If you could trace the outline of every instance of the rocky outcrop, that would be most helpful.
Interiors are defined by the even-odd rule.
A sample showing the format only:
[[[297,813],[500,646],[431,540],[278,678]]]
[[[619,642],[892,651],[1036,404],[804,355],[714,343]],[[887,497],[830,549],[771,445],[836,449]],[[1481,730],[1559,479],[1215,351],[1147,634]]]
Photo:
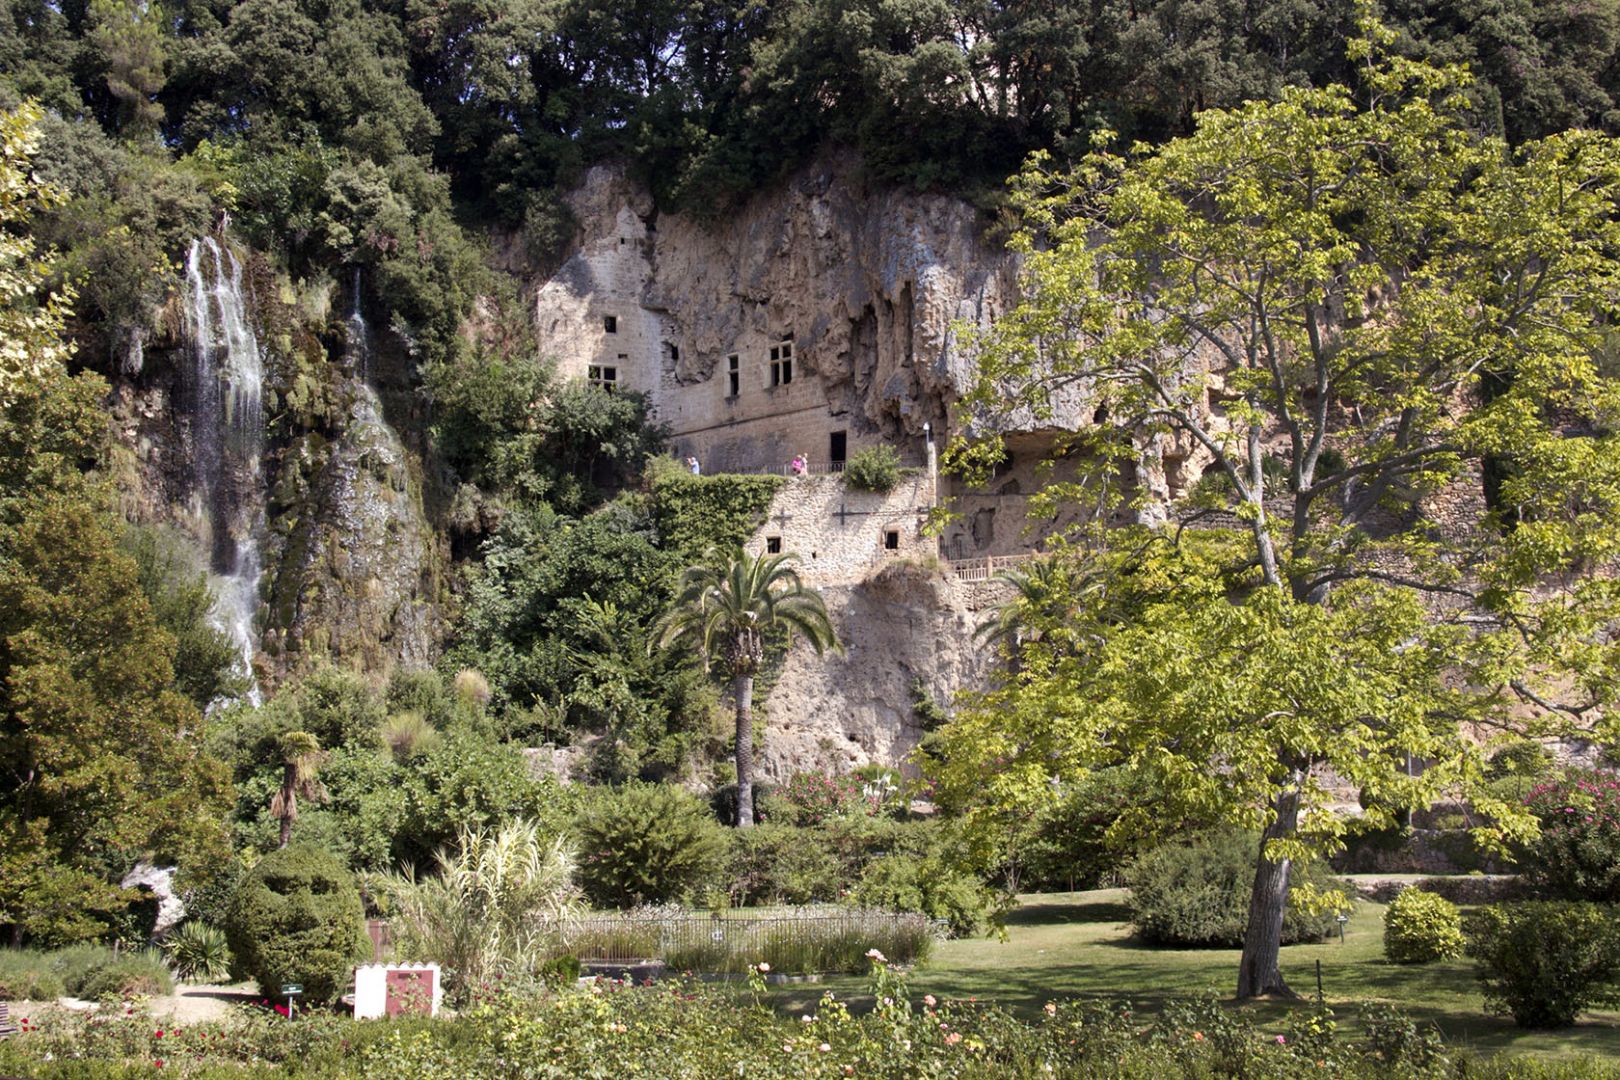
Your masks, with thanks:
[[[620,387],[646,391],[682,449],[717,467],[748,469],[777,466],[798,450],[823,461],[831,430],[845,433],[851,451],[864,444],[917,438],[926,423],[941,434],[951,404],[965,390],[971,372],[956,339],[958,321],[982,325],[1006,307],[1013,294],[1015,265],[997,242],[985,236],[987,221],[968,204],[947,197],[866,187],[853,163],[829,157],[721,221],[655,212],[646,194],[614,169],[594,168],[569,199],[580,228],[576,250],[538,290],[536,313],[541,346],[567,376],[585,377],[591,367],[612,370]],[[785,345],[792,352],[792,378],[779,380],[768,364]]]
[[[870,762],[899,766],[926,732],[917,710],[920,698],[947,706],[960,689],[985,686],[996,661],[992,650],[973,639],[980,612],[1003,595],[997,586],[964,586],[932,566],[906,560],[890,563],[861,583],[822,590],[844,652],[819,656],[800,642],[789,653],[763,707],[767,719],[760,759],[761,775],[780,782],[798,771],[846,772]]]
[[[177,871],[177,867],[159,867],[143,861],[136,864],[120,881],[120,888],[131,890],[143,890],[150,894],[156,903],[155,921],[150,932],[154,937],[161,937],[183,920],[186,914],[186,903],[174,890],[174,879]]]
[[[923,422],[943,423],[946,407],[968,384],[971,374],[962,351],[953,346],[953,322],[982,323],[1001,310],[1012,293],[1011,264],[1000,247],[984,239],[985,222],[973,208],[957,199],[892,190],[868,191],[839,163],[831,162],[800,172],[789,184],[724,221],[711,223],[679,215],[660,217],[652,247],[652,278],[645,296],[646,306],[667,313],[679,336],[694,346],[670,366],[676,382],[683,385],[712,379],[717,361],[751,333],[768,338],[785,330],[793,332],[798,354],[821,381],[835,409],[844,409],[887,437],[919,434]]]
[[[272,523],[276,534],[264,638],[265,650],[280,668],[297,670],[328,659],[381,677],[399,663],[422,668],[433,661],[440,629],[437,603],[441,590],[439,539],[425,516],[419,467],[383,418],[375,393],[363,383],[350,381],[348,416],[339,436],[331,441],[310,432],[287,449],[273,503]]]

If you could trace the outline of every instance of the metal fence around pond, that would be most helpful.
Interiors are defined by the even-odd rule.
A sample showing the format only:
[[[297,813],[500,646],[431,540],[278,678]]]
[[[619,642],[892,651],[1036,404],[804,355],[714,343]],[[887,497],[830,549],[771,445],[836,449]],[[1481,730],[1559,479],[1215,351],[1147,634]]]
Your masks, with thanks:
[[[868,950],[878,949],[889,962],[907,964],[923,959],[940,933],[935,923],[922,914],[852,909],[823,913],[752,916],[684,915],[638,916],[632,913],[573,918],[561,928],[561,948],[584,962],[628,963],[657,960],[671,970],[718,974],[739,973],[764,961],[778,974],[859,973],[869,969]]]

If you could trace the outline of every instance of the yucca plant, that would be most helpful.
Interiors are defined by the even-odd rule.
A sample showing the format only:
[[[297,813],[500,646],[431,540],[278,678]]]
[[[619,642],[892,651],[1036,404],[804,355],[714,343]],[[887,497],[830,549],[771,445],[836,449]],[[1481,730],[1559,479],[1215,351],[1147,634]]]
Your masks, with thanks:
[[[163,944],[162,949],[167,965],[181,980],[189,982],[218,982],[228,977],[231,964],[231,955],[225,934],[219,929],[205,923],[192,921],[182,924]]]
[[[574,856],[563,836],[544,837],[535,821],[515,820],[494,831],[463,830],[456,850],[438,852],[436,874],[418,879],[413,872],[385,877],[377,885],[392,907],[399,946],[414,958],[436,961],[445,969],[447,988],[460,999],[492,974],[505,970],[535,971],[558,939],[560,922],[578,903],[573,881]]]
[[[398,763],[404,764],[434,749],[441,740],[440,734],[418,711],[406,711],[390,717],[383,724],[381,730],[382,741]]]

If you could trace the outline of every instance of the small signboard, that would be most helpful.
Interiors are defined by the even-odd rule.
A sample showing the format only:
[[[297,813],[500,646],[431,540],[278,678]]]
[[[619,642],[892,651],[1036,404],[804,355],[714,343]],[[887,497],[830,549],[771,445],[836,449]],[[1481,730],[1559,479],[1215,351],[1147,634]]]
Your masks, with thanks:
[[[358,1019],[403,1015],[437,1015],[441,999],[440,971],[436,964],[361,965],[355,975],[354,1015]]]
[[[284,983],[281,987],[281,994],[284,996],[289,996],[302,994],[304,990],[302,983]]]

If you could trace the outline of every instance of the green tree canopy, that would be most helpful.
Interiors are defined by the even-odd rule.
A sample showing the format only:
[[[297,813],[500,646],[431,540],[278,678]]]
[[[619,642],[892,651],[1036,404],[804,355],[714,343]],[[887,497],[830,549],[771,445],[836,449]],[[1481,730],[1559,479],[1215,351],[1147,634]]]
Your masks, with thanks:
[[[1369,22],[1351,52],[1362,62],[1356,85],[1284,90],[1279,100],[1202,113],[1193,136],[1118,154],[1099,148],[1069,170],[1035,162],[1016,183],[1027,299],[978,341],[979,380],[965,407],[979,419],[1026,426],[1106,416],[1075,438],[1086,449],[1073,481],[1048,489],[1047,500],[1084,497],[1107,510],[1125,499],[1153,519],[1152,477],[1169,459],[1205,476],[1194,490],[1202,515],[1220,514],[1244,541],[1123,618],[1078,620],[1094,636],[1067,661],[1038,643],[1012,689],[1059,740],[1039,750],[1014,730],[999,740],[950,739],[949,771],[998,798],[1027,798],[1054,777],[1119,756],[1161,774],[1169,797],[1221,803],[1236,820],[1265,826],[1239,986],[1240,996],[1287,990],[1277,966],[1277,933],[1291,863],[1337,831],[1324,819],[1320,769],[1410,805],[1477,778],[1478,752],[1457,726],[1510,722],[1512,705],[1550,718],[1589,715],[1611,699],[1613,586],[1589,570],[1614,558],[1620,518],[1619,382],[1606,358],[1615,314],[1620,148],[1610,137],[1577,130],[1513,148],[1473,126],[1469,75],[1391,56],[1389,32]],[[1135,531],[1107,531],[1102,513],[1085,532],[1104,580],[1141,573],[1160,557],[1118,551],[1144,542]],[[996,439],[956,446],[956,461],[971,470],[1000,456]],[[1472,492],[1482,528],[1443,519],[1445,505]],[[1483,798],[1501,834],[1526,828],[1522,813]],[[1403,780],[1411,759],[1430,763],[1420,784]],[[1149,549],[1187,539],[1179,529],[1149,541]],[[1482,506],[1481,473],[1501,477]],[[1118,589],[1082,603],[1105,612]],[[960,731],[996,723],[980,711]],[[1170,508],[1192,525],[1192,504]]]

